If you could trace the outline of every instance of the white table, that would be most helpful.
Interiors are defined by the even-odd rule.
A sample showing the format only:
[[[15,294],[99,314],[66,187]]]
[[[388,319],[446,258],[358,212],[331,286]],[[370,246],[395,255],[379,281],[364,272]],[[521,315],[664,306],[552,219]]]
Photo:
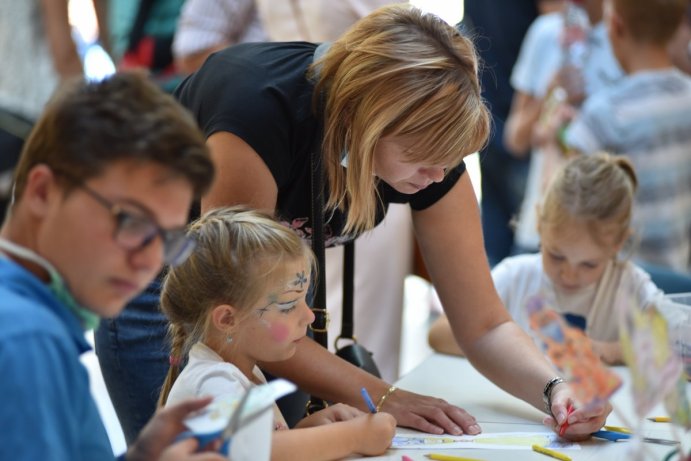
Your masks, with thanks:
[[[434,354],[395,384],[400,388],[445,399],[449,402],[463,408],[476,417],[484,433],[507,432],[533,432],[546,430],[542,423],[543,414],[532,406],[514,397],[500,389],[475,370],[466,359],[438,354]],[[428,460],[424,455],[431,452],[474,458],[490,461],[499,460],[522,461],[547,461],[555,459],[529,450],[494,450],[464,449],[444,450],[427,449],[423,450],[389,450],[386,455],[361,459],[400,461],[403,454],[417,461]],[[582,450],[562,450],[575,461],[602,461],[627,459],[628,442],[612,442],[596,439],[581,443]],[[628,384],[629,375],[626,367],[615,367],[616,372],[624,379],[624,384],[611,401],[620,414],[611,413],[607,425],[626,426],[624,419],[634,422],[631,396]],[[644,436],[671,439],[670,424],[644,421]],[[648,453],[655,456],[646,458],[661,460],[673,447],[647,443]],[[691,446],[691,434],[684,435],[684,444],[687,451]],[[665,415],[665,410],[658,406],[651,415]],[[686,389],[691,393],[691,382]]]

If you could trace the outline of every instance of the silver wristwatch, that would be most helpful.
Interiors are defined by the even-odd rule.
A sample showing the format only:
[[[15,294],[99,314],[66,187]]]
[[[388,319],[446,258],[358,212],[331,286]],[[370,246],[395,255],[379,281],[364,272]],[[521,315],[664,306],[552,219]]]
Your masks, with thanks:
[[[547,414],[552,415],[551,407],[552,401],[552,394],[554,387],[558,384],[566,382],[563,378],[559,377],[555,377],[548,381],[543,390],[543,402],[545,406],[545,410]]]

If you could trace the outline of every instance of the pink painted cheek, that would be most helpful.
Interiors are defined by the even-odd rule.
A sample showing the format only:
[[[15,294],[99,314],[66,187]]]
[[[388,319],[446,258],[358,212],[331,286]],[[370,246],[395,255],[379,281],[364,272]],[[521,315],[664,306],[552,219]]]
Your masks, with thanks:
[[[290,332],[288,327],[283,324],[278,323],[269,325],[269,331],[272,339],[277,342],[282,342],[286,341],[289,337]]]

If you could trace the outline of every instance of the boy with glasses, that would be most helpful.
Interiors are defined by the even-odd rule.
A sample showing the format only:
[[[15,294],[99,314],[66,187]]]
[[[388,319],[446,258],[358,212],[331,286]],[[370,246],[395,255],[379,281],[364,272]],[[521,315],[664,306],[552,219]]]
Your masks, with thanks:
[[[89,390],[88,376],[78,357],[89,348],[83,332],[96,326],[100,318],[117,316],[127,301],[145,288],[165,264],[176,264],[184,260],[195,245],[183,233],[191,203],[210,186],[214,169],[202,137],[192,119],[176,103],[141,76],[121,74],[98,83],[78,82],[51,101],[26,143],[14,179],[14,199],[0,233],[0,364],[4,377],[0,382],[0,392],[5,402],[0,408],[0,459],[102,460],[113,459],[111,446]],[[172,445],[173,440],[183,429],[183,417],[207,404],[208,400],[191,401],[157,414],[122,458],[130,460],[159,459],[221,460],[217,453],[193,453],[197,447],[192,439]]]

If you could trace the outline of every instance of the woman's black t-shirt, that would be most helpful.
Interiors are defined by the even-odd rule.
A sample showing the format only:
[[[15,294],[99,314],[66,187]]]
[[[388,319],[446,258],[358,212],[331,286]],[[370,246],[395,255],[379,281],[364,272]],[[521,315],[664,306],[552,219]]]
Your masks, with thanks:
[[[277,184],[278,192],[276,214],[280,220],[294,229],[306,240],[311,236],[310,212],[310,151],[319,128],[312,101],[314,85],[306,76],[317,45],[304,42],[286,42],[282,43],[247,43],[234,46],[213,54],[196,73],[187,78],[176,90],[176,96],[193,114],[206,137],[220,131],[229,132],[243,139],[263,159]],[[432,205],[454,185],[465,170],[463,162],[447,174],[444,180],[414,194],[401,194],[382,181],[377,184],[384,207],[378,211],[377,224],[382,220],[389,203],[409,203],[413,209],[420,210]],[[340,211],[326,211],[324,228],[326,245],[331,246],[342,243],[356,236],[341,234],[346,218]]]

